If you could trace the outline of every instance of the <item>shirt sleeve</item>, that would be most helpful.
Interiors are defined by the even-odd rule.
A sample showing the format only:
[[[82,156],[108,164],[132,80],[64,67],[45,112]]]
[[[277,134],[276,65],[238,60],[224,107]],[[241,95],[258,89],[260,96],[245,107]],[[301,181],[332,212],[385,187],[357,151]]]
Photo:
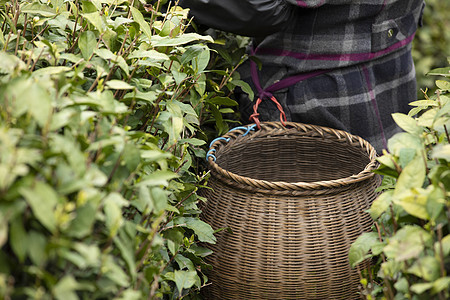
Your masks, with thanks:
[[[206,25],[213,28],[245,36],[258,37],[266,36],[273,33],[280,31],[287,25],[294,10],[298,8],[295,4],[300,1],[290,0],[180,0],[180,6],[190,9],[190,13],[198,23]]]

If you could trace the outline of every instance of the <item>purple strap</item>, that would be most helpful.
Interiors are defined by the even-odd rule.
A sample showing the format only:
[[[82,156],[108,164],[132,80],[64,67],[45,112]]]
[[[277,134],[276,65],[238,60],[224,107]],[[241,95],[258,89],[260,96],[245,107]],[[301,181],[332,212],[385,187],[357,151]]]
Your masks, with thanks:
[[[257,90],[260,99],[273,97],[272,93],[277,91],[294,85],[299,82],[325,73],[331,70],[319,70],[311,72],[298,74],[293,76],[291,76],[276,82],[268,87],[263,89],[260,83],[257,67],[256,63],[252,59],[250,63],[251,67],[251,74],[252,80]],[[254,55],[256,51],[252,48],[252,55]]]
[[[362,69],[365,77],[365,78],[369,94],[375,114],[377,119],[380,132],[384,148],[387,149],[387,142],[381,117],[376,99],[374,90],[373,90],[368,69],[364,64]]]

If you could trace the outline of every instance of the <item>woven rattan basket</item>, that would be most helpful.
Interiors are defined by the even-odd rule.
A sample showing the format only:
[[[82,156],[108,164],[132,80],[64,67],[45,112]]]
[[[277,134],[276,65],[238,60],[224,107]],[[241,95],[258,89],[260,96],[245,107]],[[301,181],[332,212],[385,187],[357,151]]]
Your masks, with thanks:
[[[376,168],[376,151],[367,141],[339,130],[288,122],[285,127],[277,122],[263,123],[259,131],[255,126],[240,127],[213,141],[208,156],[211,177],[208,184],[211,189],[206,189],[201,193],[209,199],[202,208],[201,218],[215,229],[231,228],[217,233],[217,244],[210,246],[215,253],[206,259],[213,267],[208,277],[212,284],[204,290],[204,299],[284,299],[358,299],[358,285],[359,277],[356,270],[352,270],[348,261],[348,251],[351,244],[362,232],[369,231],[372,224],[371,218],[366,211],[376,196],[375,188],[380,185],[380,177],[371,172]]]

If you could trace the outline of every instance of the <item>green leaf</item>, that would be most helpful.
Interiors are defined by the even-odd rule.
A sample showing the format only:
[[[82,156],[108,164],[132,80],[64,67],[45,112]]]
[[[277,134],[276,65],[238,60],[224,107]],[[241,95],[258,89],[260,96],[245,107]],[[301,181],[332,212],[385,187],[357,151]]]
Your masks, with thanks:
[[[130,7],[131,12],[134,20],[135,21],[139,24],[140,28],[144,34],[145,34],[149,41],[151,40],[151,30],[149,25],[145,20],[142,14],[139,10],[134,7]]]
[[[443,190],[442,192],[442,188],[432,185],[427,188],[427,189],[431,189],[431,190],[428,195],[427,199],[426,206],[427,211],[430,216],[431,220],[436,220],[443,211],[445,204],[445,196]]]
[[[395,156],[400,156],[400,153],[402,149],[408,148],[415,149],[417,154],[422,153],[423,149],[423,144],[420,138],[412,134],[404,132],[401,132],[396,134],[388,140],[388,148],[390,153]]]
[[[207,100],[207,102],[216,105],[234,106],[236,106],[239,104],[234,100],[233,100],[228,97],[214,97],[214,98]]]
[[[173,46],[178,46],[186,44],[195,41],[202,41],[200,40],[207,41],[212,43],[215,41],[209,36],[203,36],[196,33],[188,33],[173,38],[169,37],[158,38],[158,39],[154,38],[152,42],[152,46],[155,47],[161,47],[166,46],[164,47]]]
[[[123,159],[125,163],[125,165],[130,172],[134,172],[138,166],[141,160],[140,151],[137,147],[138,146],[133,144],[130,143],[126,144],[123,150]]]
[[[165,230],[163,234],[165,239],[167,240],[167,246],[169,251],[174,255],[177,253],[183,243],[184,235],[184,231],[180,228],[170,228],[172,229]]]
[[[388,209],[392,202],[393,198],[393,191],[386,191],[377,198],[372,204],[370,208],[369,212],[372,218],[375,220]]]
[[[399,292],[404,293],[408,293],[409,291],[409,284],[406,278],[402,277],[394,284],[394,286],[398,293]]]
[[[450,67],[445,67],[447,68],[440,68],[434,69],[427,73],[427,75],[434,75],[439,76],[450,77]]]
[[[113,79],[115,80],[110,80],[106,82],[106,86],[112,89],[121,90],[131,90],[136,88],[124,81]]]
[[[438,293],[444,290],[446,290],[448,291],[450,287],[450,277],[446,276],[448,277],[442,277],[436,280],[433,284],[432,292],[434,293]]]
[[[411,258],[415,258],[423,252],[425,246],[429,246],[432,242],[432,238],[431,234],[420,227],[411,225],[407,225],[400,229],[390,238],[388,244],[383,250],[387,257],[399,262],[404,261]]]
[[[166,191],[159,187],[152,187],[150,193],[152,200],[155,213],[159,213],[164,210],[168,207],[168,195]]]
[[[416,121],[411,117],[405,114],[399,113],[393,113],[392,116],[395,122],[405,131],[415,135],[420,135],[423,131],[421,127],[418,126]]]
[[[402,193],[409,192],[409,190],[415,188],[419,188],[423,186],[426,175],[426,168],[425,163],[421,155],[418,155],[404,168],[398,178],[396,186],[394,192],[394,197],[401,197]]]
[[[93,267],[95,268],[99,266],[102,262],[101,253],[99,248],[95,245],[90,245],[79,242],[73,246],[73,247],[81,256],[84,260],[84,263],[89,267]]]
[[[426,256],[416,260],[412,266],[407,270],[409,274],[410,273],[415,275],[418,277],[422,278],[427,281],[433,281],[439,278],[440,272],[440,264],[438,260],[434,257],[430,256]]]
[[[105,23],[102,16],[101,17],[100,12],[96,11],[91,13],[86,13],[82,14],[84,18],[85,18],[101,33],[105,31]]]
[[[435,242],[434,247],[434,249],[436,253],[440,258],[441,254],[442,251],[442,257],[448,257],[450,254],[450,234],[448,235],[447,235],[440,241],[442,242]],[[441,252],[441,248],[442,246],[442,250]]]
[[[432,288],[433,287],[433,283],[415,283],[417,284],[413,284],[410,288],[414,293],[419,294],[419,295]]]
[[[109,255],[106,255],[108,256],[101,258],[104,263],[102,267],[102,273],[103,273],[111,280],[118,285],[124,287],[128,287],[130,286],[129,277],[124,271],[116,262],[113,256]]]
[[[186,251],[190,252],[199,257],[205,257],[212,254],[213,252],[213,251],[207,248],[201,247],[194,244],[190,246],[190,248]]]
[[[11,73],[15,71],[13,70],[22,70],[26,68],[26,64],[19,58],[16,56],[4,52],[0,52],[0,71],[4,72],[5,73]]]
[[[398,201],[394,202],[399,205],[407,212],[411,215],[424,220],[429,220],[430,218],[427,209],[427,202],[428,196],[424,193],[414,193],[416,192],[406,193],[406,192],[400,196],[402,197]]]
[[[47,261],[48,256],[46,247],[47,248],[48,243],[47,240],[43,234],[39,232],[35,231],[30,231],[28,235],[28,245],[27,249],[28,255],[33,263],[39,267],[43,267]]]
[[[56,206],[58,202],[58,195],[52,187],[45,183],[37,180],[33,187],[29,188],[23,188],[19,191],[24,198],[26,199],[32,210],[35,216],[40,222],[43,225],[51,232],[54,233],[57,228],[57,221],[54,213],[53,213]]]
[[[48,67],[39,69],[33,72],[32,75],[33,77],[46,76],[58,74],[67,72],[72,69],[70,67],[60,66],[51,66],[53,67]]]
[[[174,178],[177,178],[179,175],[171,171],[166,171],[159,170],[145,176],[143,176],[142,181],[137,184],[137,186],[166,186],[168,185],[170,180]]]
[[[439,106],[439,103],[437,101],[433,100],[417,100],[419,101],[414,101],[408,104],[411,106],[422,106],[427,107],[432,106],[430,107],[435,107]]]
[[[372,256],[368,253],[372,246],[379,242],[378,234],[374,232],[370,232],[368,233],[364,233],[357,238],[355,242],[351,246],[349,252],[349,258],[350,264],[353,268],[360,263]]]
[[[450,162],[450,144],[439,144],[433,149],[432,154],[432,158],[435,159],[444,159],[448,162]]]
[[[116,59],[117,56],[109,50],[105,48],[100,48],[102,49],[95,49],[94,52],[96,54],[100,57],[106,60],[112,60]]]
[[[85,31],[81,33],[81,34],[78,41],[78,46],[81,51],[82,55],[85,60],[88,60],[94,52],[97,46],[97,40],[94,33],[91,31]]]
[[[238,80],[234,79],[230,82],[233,85],[238,86],[246,93],[248,94],[250,101],[253,101],[254,99],[254,92],[253,90],[248,83],[242,80]]]
[[[135,258],[134,251],[135,253],[134,245],[133,241],[122,241],[122,237],[118,237],[114,238],[114,243],[122,256],[128,267],[128,274],[130,274],[133,281],[137,276]]]
[[[188,258],[180,254],[178,254],[175,256],[175,260],[179,266],[180,270],[186,269],[190,271],[195,271],[195,267],[192,261]]]
[[[198,276],[196,271],[183,271],[175,270],[174,273],[174,280],[178,290],[181,295],[183,289],[188,289],[192,287],[197,281]]]
[[[8,238],[8,222],[6,218],[0,212],[0,248],[7,242]]]
[[[48,5],[42,4],[38,2],[32,2],[34,3],[25,4],[21,9],[21,13],[35,14],[40,15],[46,17],[52,17],[56,15],[56,11]]]
[[[184,52],[180,58],[180,63],[183,65],[191,61],[196,57],[200,55],[201,53],[207,49],[205,46],[199,45],[192,45],[194,46],[187,47],[185,52]]]
[[[75,291],[78,289],[79,285],[78,283],[72,275],[66,275],[60,280],[58,282],[53,288],[53,293],[54,295],[57,300],[77,300],[79,299]]]
[[[11,247],[14,252],[19,260],[20,263],[23,263],[26,257],[28,244],[27,238],[27,234],[24,228],[21,218],[16,218],[11,221],[10,228],[10,241]]]
[[[187,143],[188,143],[193,146],[201,146],[207,143],[203,140],[198,139],[194,138],[189,138],[191,139],[180,139],[179,142],[180,144]]]
[[[437,112],[435,109],[431,109],[426,111],[417,118],[417,121],[418,125],[425,127],[432,128],[436,118]]]
[[[140,300],[145,298],[144,296],[140,290],[135,290],[131,288],[130,288],[126,290],[125,290],[119,298],[115,297],[114,300]]]
[[[153,91],[143,92],[140,91],[135,89],[133,92],[130,92],[125,95],[123,99],[134,99],[146,102],[153,104],[157,99],[159,95],[158,93]]]
[[[210,50],[206,48],[205,50],[201,52],[198,56],[194,57],[194,58],[192,61],[193,68],[196,74],[202,73],[206,68],[208,65],[210,58]]]
[[[159,52],[155,50],[134,50],[128,57],[128,59],[140,58],[144,58],[149,59],[155,61],[166,61],[170,60],[169,56],[163,53]]]
[[[67,231],[67,234],[72,237],[81,238],[85,237],[91,233],[96,217],[97,209],[97,205],[94,204],[93,201],[88,201],[82,207],[77,208],[76,213],[76,217],[72,221]]]
[[[178,225],[180,222],[184,222],[189,229],[192,229],[197,236],[199,240],[199,241],[214,244],[216,243],[216,238],[214,235],[214,231],[210,225],[198,219],[192,218],[181,218],[177,221]]]
[[[123,206],[127,203],[120,194],[115,193],[111,193],[104,201],[104,208],[103,208],[105,215],[105,221],[106,225],[109,230],[109,236],[112,237],[116,235],[120,227],[123,225],[124,221],[121,208]]]
[[[442,80],[437,80],[436,82],[436,86],[441,90],[446,91],[450,91],[450,82]]]
[[[129,69],[128,65],[125,60],[122,56],[117,56],[115,61],[116,61],[118,66],[124,71],[127,76],[129,76]]]
[[[401,148],[399,155],[398,162],[401,168],[404,168],[415,158],[417,151],[416,149],[408,148],[403,148],[402,150]]]

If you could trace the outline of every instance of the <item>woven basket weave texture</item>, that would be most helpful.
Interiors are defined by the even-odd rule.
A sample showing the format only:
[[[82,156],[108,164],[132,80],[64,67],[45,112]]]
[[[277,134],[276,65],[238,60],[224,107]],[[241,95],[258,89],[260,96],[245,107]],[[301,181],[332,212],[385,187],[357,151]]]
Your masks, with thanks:
[[[358,299],[358,275],[356,270],[351,269],[348,260],[348,251],[351,244],[363,232],[370,231],[372,220],[366,211],[377,195],[375,189],[380,185],[380,177],[371,172],[376,168],[376,152],[368,142],[345,132],[327,128],[296,123],[288,123],[286,127],[277,122],[263,123],[260,130],[253,131],[241,129],[232,131],[211,145],[214,155],[208,159],[211,175],[208,185],[211,189],[201,191],[208,200],[202,208],[201,218],[215,229],[230,228],[232,232],[224,230],[216,234],[218,239],[217,244],[210,246],[214,253],[207,260],[213,267],[208,277],[212,284],[204,290],[204,299],[347,299]]]

